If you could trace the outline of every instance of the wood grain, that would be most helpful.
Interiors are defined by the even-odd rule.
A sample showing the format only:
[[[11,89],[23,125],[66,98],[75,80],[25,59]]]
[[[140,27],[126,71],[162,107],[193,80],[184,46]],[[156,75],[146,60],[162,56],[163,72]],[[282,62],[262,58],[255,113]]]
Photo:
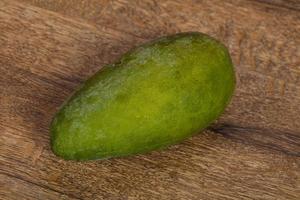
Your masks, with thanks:
[[[256,1],[258,2],[267,4],[271,6],[278,6],[282,8],[286,8],[290,10],[294,10],[299,11],[300,9],[300,4],[299,0],[253,0],[251,1]]]
[[[299,199],[300,193],[300,94],[300,15],[297,11],[297,1],[221,1],[213,0],[191,1],[128,1],[124,0],[108,1],[41,1],[35,0],[24,2],[18,1],[0,0],[0,134],[0,199],[196,199]],[[234,61],[238,78],[237,90],[230,106],[219,120],[204,132],[166,150],[127,158],[78,163],[59,159],[52,154],[49,147],[49,132],[48,127],[52,117],[66,97],[69,96],[79,84],[105,64],[112,62],[129,49],[158,36],[181,31],[201,31],[214,36],[225,43],[229,48]]]

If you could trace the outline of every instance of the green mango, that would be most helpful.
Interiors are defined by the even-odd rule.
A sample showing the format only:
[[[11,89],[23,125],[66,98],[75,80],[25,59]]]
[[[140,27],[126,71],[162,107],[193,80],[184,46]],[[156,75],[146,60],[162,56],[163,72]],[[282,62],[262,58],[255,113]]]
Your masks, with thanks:
[[[125,54],[116,63],[107,65],[85,82],[62,107],[53,119],[51,126],[51,146],[54,153],[67,160],[86,160],[125,156],[147,152],[177,143],[194,134],[204,129],[222,113],[229,102],[233,93],[235,85],[235,75],[231,59],[226,47],[216,40],[204,34],[195,32],[187,32],[163,37],[138,47]]]

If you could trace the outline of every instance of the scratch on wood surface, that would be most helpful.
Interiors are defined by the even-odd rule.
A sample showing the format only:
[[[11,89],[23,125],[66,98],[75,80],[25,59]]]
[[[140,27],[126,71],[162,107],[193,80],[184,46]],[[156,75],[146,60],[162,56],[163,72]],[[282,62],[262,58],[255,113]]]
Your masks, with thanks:
[[[268,83],[266,89],[267,92],[271,95],[275,94],[274,93],[275,83],[275,79],[272,77],[268,79]]]
[[[39,159],[42,154],[43,150],[43,147],[42,146],[38,146],[34,151],[34,153],[33,151],[31,158],[32,156],[32,160],[33,164],[37,164],[38,159]]]
[[[286,87],[286,85],[285,81],[279,80],[280,90],[280,96],[284,96]]]

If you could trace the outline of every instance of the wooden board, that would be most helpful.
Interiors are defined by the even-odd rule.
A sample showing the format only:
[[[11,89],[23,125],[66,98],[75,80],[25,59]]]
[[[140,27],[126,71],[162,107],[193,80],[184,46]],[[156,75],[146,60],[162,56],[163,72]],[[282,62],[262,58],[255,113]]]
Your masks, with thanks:
[[[63,0],[59,1],[26,0],[20,1],[0,0],[0,188],[0,199],[176,199],[299,199],[300,195],[300,16],[298,1],[262,0],[233,0],[221,1],[217,0],[135,1],[124,0],[104,1]],[[129,49],[158,36],[183,31],[201,31],[214,36],[225,43],[229,48],[235,64],[238,81],[235,96],[225,113],[217,122],[202,133],[166,150],[126,158],[87,162],[64,161],[54,156],[49,147],[49,124],[54,114],[67,96],[83,81],[105,64],[112,62]]]

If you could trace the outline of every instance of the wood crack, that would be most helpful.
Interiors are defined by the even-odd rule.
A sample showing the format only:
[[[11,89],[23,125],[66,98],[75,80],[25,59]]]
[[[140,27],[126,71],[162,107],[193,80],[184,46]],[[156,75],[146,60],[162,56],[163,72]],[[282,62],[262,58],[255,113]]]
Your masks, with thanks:
[[[217,133],[223,135],[224,137],[250,145],[275,151],[291,156],[300,157],[300,133],[294,132],[289,132],[280,130],[276,130],[268,129],[257,127],[245,127],[231,124],[223,123],[209,128],[207,129]]]
[[[270,0],[272,1],[268,0],[249,0],[247,1],[253,2],[260,3],[258,4],[263,4],[274,7],[275,8],[280,9],[284,9],[288,10],[297,11],[297,13],[300,9],[300,3],[296,2],[286,1],[278,1],[278,3],[275,2],[277,1]]]
[[[53,192],[58,193],[62,195],[66,196],[73,199],[79,200],[83,200],[83,199],[70,194],[67,194],[60,191],[52,188],[45,185],[41,185],[25,179],[22,177],[18,175],[13,175],[2,171],[1,173],[0,171],[0,174],[2,174],[12,178],[20,180],[35,186],[45,189],[45,190],[49,190]]]

